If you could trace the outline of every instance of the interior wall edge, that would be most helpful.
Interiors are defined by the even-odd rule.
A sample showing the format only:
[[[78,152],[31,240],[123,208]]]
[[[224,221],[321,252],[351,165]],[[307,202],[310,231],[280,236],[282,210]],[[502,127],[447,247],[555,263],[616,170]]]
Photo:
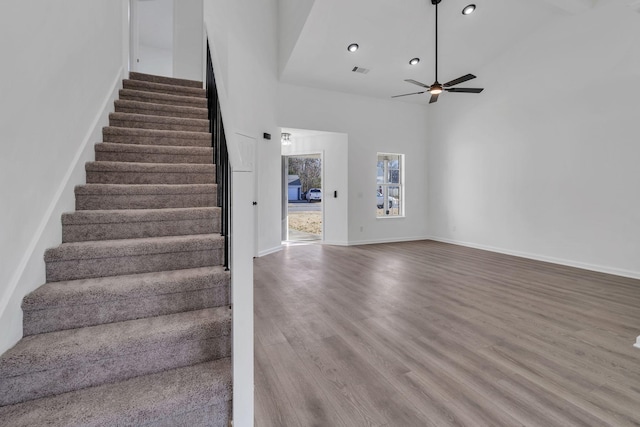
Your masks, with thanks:
[[[0,325],[17,325],[18,327],[3,328],[5,333],[0,337],[0,354],[14,345],[22,336],[22,313],[21,309],[9,310],[11,302],[18,300],[18,305],[23,297],[45,282],[45,275],[44,254],[45,250],[61,243],[61,217],[62,213],[75,210],[75,202],[74,187],[85,182],[85,163],[95,158],[94,143],[102,139],[102,127],[108,126],[109,115],[114,109],[114,102],[121,87],[121,80],[125,69],[121,65],[115,75],[109,91],[68,167],[66,172],[55,194],[31,240],[21,260],[16,268],[0,301]]]

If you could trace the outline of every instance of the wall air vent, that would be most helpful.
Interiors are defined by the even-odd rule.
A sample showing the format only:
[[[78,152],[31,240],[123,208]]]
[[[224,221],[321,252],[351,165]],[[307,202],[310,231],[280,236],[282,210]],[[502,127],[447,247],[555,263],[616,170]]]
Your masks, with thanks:
[[[358,67],[356,66],[351,70],[354,72],[363,74],[367,74],[370,70],[362,67]]]

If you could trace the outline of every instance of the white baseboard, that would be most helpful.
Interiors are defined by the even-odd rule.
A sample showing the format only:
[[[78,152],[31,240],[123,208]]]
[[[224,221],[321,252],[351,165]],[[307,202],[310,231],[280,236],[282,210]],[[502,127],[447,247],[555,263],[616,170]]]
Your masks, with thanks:
[[[321,242],[321,243],[325,245],[344,246],[349,246],[349,243],[345,241],[339,241],[325,240]]]
[[[431,236],[426,239],[468,247],[499,253],[540,261],[546,262],[598,272],[624,277],[636,279],[640,279],[640,272],[638,272],[610,267],[570,260],[531,253],[511,250],[485,245],[445,238],[435,236]]]
[[[258,257],[262,257],[268,255],[282,250],[282,245],[280,245],[261,251],[259,251],[258,256]]]
[[[19,307],[23,297],[45,282],[45,266],[43,260],[45,250],[61,242],[61,216],[64,212],[74,210],[75,198],[73,186],[84,183],[85,171],[85,162],[93,159],[95,155],[92,144],[102,140],[102,127],[108,125],[108,116],[114,107],[114,101],[117,97],[124,69],[120,67],[98,113],[95,117],[67,169],[64,176],[42,218],[24,254],[14,272],[5,291],[0,300],[0,321],[3,326],[4,331],[0,341],[0,353],[5,351],[16,343],[22,336],[22,312]],[[5,330],[5,325],[10,325]]]
[[[404,242],[412,241],[427,240],[431,238],[427,236],[411,236],[413,237],[395,238],[376,239],[358,240],[351,240],[348,242],[348,246],[362,245],[375,244],[389,243]]]

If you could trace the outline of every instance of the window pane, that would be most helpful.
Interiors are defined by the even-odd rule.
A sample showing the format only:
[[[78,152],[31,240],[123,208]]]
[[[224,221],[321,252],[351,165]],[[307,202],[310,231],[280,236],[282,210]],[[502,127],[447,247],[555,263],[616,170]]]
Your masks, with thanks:
[[[391,169],[389,170],[388,183],[400,184],[400,173],[399,169]]]
[[[378,153],[376,166],[377,170],[376,183],[377,183],[376,194],[376,200],[377,216],[381,217],[396,216],[401,216],[403,212],[402,187],[402,155],[396,154]]]

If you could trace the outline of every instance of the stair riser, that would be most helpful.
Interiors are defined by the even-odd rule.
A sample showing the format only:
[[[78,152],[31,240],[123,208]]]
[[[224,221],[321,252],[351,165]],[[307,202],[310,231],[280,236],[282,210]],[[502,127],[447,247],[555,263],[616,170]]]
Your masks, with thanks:
[[[154,105],[150,103],[146,103],[149,107],[141,106],[133,106],[118,104],[115,107],[115,112],[122,113],[127,113],[144,115],[157,116],[186,118],[193,119],[199,119],[208,120],[208,114],[206,110],[198,111],[185,111],[178,108],[154,108]]]
[[[159,84],[137,80],[123,80],[123,89],[130,89],[142,91],[189,97],[200,98],[206,98],[206,90],[199,88],[192,88],[181,86]]]
[[[148,82],[166,84],[178,86],[192,87],[201,89],[203,87],[203,83],[199,81],[192,80],[182,79],[171,77],[159,76],[142,73],[134,72],[130,72],[130,80],[146,81]]]
[[[212,143],[210,134],[203,138],[191,138],[179,137],[168,132],[166,133],[157,133],[153,135],[146,135],[124,134],[122,135],[109,133],[106,127],[102,137],[104,142],[144,145],[177,146],[208,147],[211,147]]]
[[[76,210],[97,210],[120,209],[152,209],[175,208],[204,207],[214,207],[217,203],[217,197],[215,192],[209,193],[189,194],[145,195],[76,195]]]
[[[166,123],[123,119],[111,118],[110,121],[110,126],[128,128],[164,130],[183,131],[194,132],[208,132],[209,128],[208,124],[198,124],[192,125],[188,124]]]
[[[230,400],[216,405],[209,406],[175,416],[168,419],[159,420],[152,423],[153,427],[173,427],[178,426],[201,427],[229,427],[230,414],[232,413],[232,404]]]
[[[218,214],[215,218],[192,219],[171,221],[126,222],[103,224],[84,224],[64,225],[62,229],[62,243],[89,241],[127,239],[168,236],[175,236],[199,234],[211,234],[220,232],[220,218]]]
[[[228,283],[217,287],[194,291],[152,296],[145,296],[131,295],[129,299],[124,300],[106,301],[96,304],[75,305],[35,311],[24,310],[24,335],[27,336],[36,334],[103,324],[163,315],[195,310],[224,306],[229,304]]]
[[[118,97],[122,100],[127,100],[139,102],[143,102],[173,106],[184,107],[203,108],[207,108],[207,103],[206,98],[200,98],[172,96],[167,96],[164,94],[150,92],[146,92],[134,90],[121,90]]]
[[[219,265],[223,263],[223,250],[216,248],[208,250],[200,250],[133,256],[86,259],[76,259],[46,262],[46,277],[48,282],[81,279],[160,271],[174,270]]]
[[[157,163],[170,163],[174,164],[178,163],[185,164],[211,164],[212,160],[212,154],[200,155],[188,155],[166,154],[162,154],[138,152],[120,152],[96,151],[96,161],[138,162]]]
[[[87,362],[82,365],[66,366],[61,368],[30,373],[4,379],[0,384],[0,406],[8,405],[94,386],[121,381],[131,378],[218,359],[230,356],[231,342],[229,334],[218,337],[200,340],[191,340],[168,346],[161,342],[154,348],[120,357]]]
[[[86,174],[86,182],[90,184],[214,184],[216,179],[214,172],[208,173],[179,173],[161,172],[159,173],[145,172],[138,173],[134,172],[100,172],[88,171]]]

